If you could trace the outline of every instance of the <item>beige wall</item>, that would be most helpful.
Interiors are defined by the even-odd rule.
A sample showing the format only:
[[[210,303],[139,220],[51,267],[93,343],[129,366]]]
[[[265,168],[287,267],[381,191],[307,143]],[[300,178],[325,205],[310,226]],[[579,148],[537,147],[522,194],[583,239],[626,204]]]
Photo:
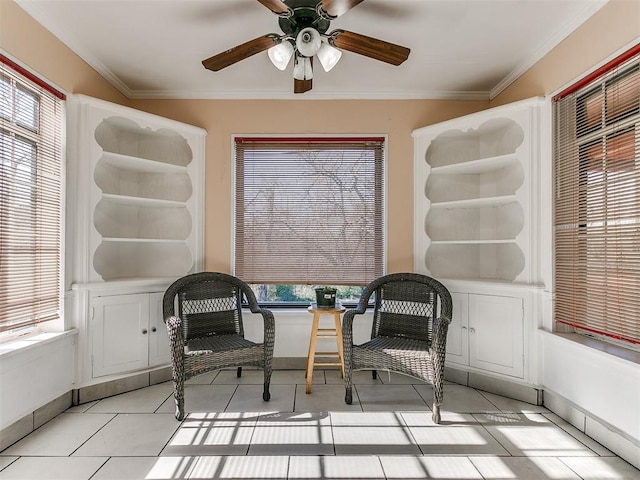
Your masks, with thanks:
[[[387,203],[387,271],[411,271],[413,267],[413,148],[412,129],[486,108],[489,102],[447,101],[264,101],[198,100],[152,101],[132,101],[133,107],[152,112],[202,127],[208,131],[207,144],[205,208],[205,268],[209,270],[231,271],[232,204],[232,167],[231,134],[388,134]]]
[[[129,103],[128,99],[109,83],[91,67],[65,45],[33,19],[12,0],[0,0],[0,49],[12,59],[17,61],[67,93],[81,93],[124,105]]]

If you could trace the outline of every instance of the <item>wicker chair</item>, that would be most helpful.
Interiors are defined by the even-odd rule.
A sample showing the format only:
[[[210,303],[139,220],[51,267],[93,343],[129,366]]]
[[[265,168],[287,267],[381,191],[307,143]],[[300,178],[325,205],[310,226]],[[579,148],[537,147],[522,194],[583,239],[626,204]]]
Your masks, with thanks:
[[[264,385],[263,398],[266,402],[270,399],[269,386],[271,376],[275,334],[275,324],[272,312],[259,307],[253,291],[246,283],[231,275],[213,272],[203,272],[189,275],[176,280],[166,291],[163,298],[163,316],[168,330],[172,360],[172,371],[176,409],[175,417],[179,420],[184,419],[184,382],[194,376],[210,371],[228,367],[238,367],[236,375],[241,376],[243,366],[256,366],[264,369]],[[264,343],[255,343],[244,338],[242,311],[242,298],[251,312],[261,314],[264,322]]]
[[[375,379],[377,370],[386,370],[409,375],[429,382],[433,385],[434,395],[432,414],[434,423],[440,423],[440,408],[443,398],[443,380],[447,332],[452,316],[452,300],[449,292],[441,283],[430,277],[413,273],[397,273],[380,277],[369,284],[364,290],[357,308],[345,311],[343,325],[345,400],[348,405],[352,403],[352,370],[371,369]],[[371,296],[375,294],[371,340],[358,346],[353,344],[353,322],[356,315],[365,313]]]

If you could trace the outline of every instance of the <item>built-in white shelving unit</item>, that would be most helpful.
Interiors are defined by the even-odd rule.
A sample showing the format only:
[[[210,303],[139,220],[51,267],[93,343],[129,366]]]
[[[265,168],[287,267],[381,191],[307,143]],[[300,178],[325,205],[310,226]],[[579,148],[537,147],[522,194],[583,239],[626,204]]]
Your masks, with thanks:
[[[68,193],[67,280],[75,295],[73,319],[80,331],[80,384],[169,364],[168,342],[161,312],[162,294],[169,284],[179,277],[203,269],[203,192],[205,131],[199,128],[82,95],[69,97],[68,122]]]
[[[415,270],[441,280],[454,296],[454,318],[449,330],[447,364],[468,371],[535,384],[536,373],[529,370],[525,358],[532,353],[533,327],[537,321],[540,269],[538,265],[538,203],[540,150],[539,140],[543,99],[534,98],[414,130],[414,207],[415,217],[414,248]]]
[[[531,250],[531,202],[533,169],[532,160],[535,150],[532,138],[537,127],[537,117],[533,117],[538,100],[534,100],[488,111],[416,130],[413,134],[416,145],[415,171],[416,185],[416,232],[415,237],[417,269],[440,278],[518,282],[530,283],[533,279],[530,266],[526,260]]]

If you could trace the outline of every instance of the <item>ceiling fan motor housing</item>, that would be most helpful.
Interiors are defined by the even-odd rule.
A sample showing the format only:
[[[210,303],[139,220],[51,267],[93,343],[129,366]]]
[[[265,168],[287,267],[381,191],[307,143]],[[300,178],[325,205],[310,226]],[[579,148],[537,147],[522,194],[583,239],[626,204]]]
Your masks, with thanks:
[[[327,31],[330,25],[330,21],[319,14],[318,9],[318,5],[322,3],[318,0],[284,0],[284,3],[292,10],[293,15],[286,17],[280,17],[279,21],[279,25],[282,31],[286,34],[296,38],[301,30],[310,27],[318,31],[318,33],[323,34]]]

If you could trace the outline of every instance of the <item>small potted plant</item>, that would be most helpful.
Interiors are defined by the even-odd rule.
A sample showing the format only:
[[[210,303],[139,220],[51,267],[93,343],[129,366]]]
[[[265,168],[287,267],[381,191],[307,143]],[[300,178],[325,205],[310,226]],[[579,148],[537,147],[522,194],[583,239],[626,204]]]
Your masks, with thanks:
[[[333,287],[326,286],[315,288],[317,308],[335,308],[336,301],[336,297],[337,289]]]

